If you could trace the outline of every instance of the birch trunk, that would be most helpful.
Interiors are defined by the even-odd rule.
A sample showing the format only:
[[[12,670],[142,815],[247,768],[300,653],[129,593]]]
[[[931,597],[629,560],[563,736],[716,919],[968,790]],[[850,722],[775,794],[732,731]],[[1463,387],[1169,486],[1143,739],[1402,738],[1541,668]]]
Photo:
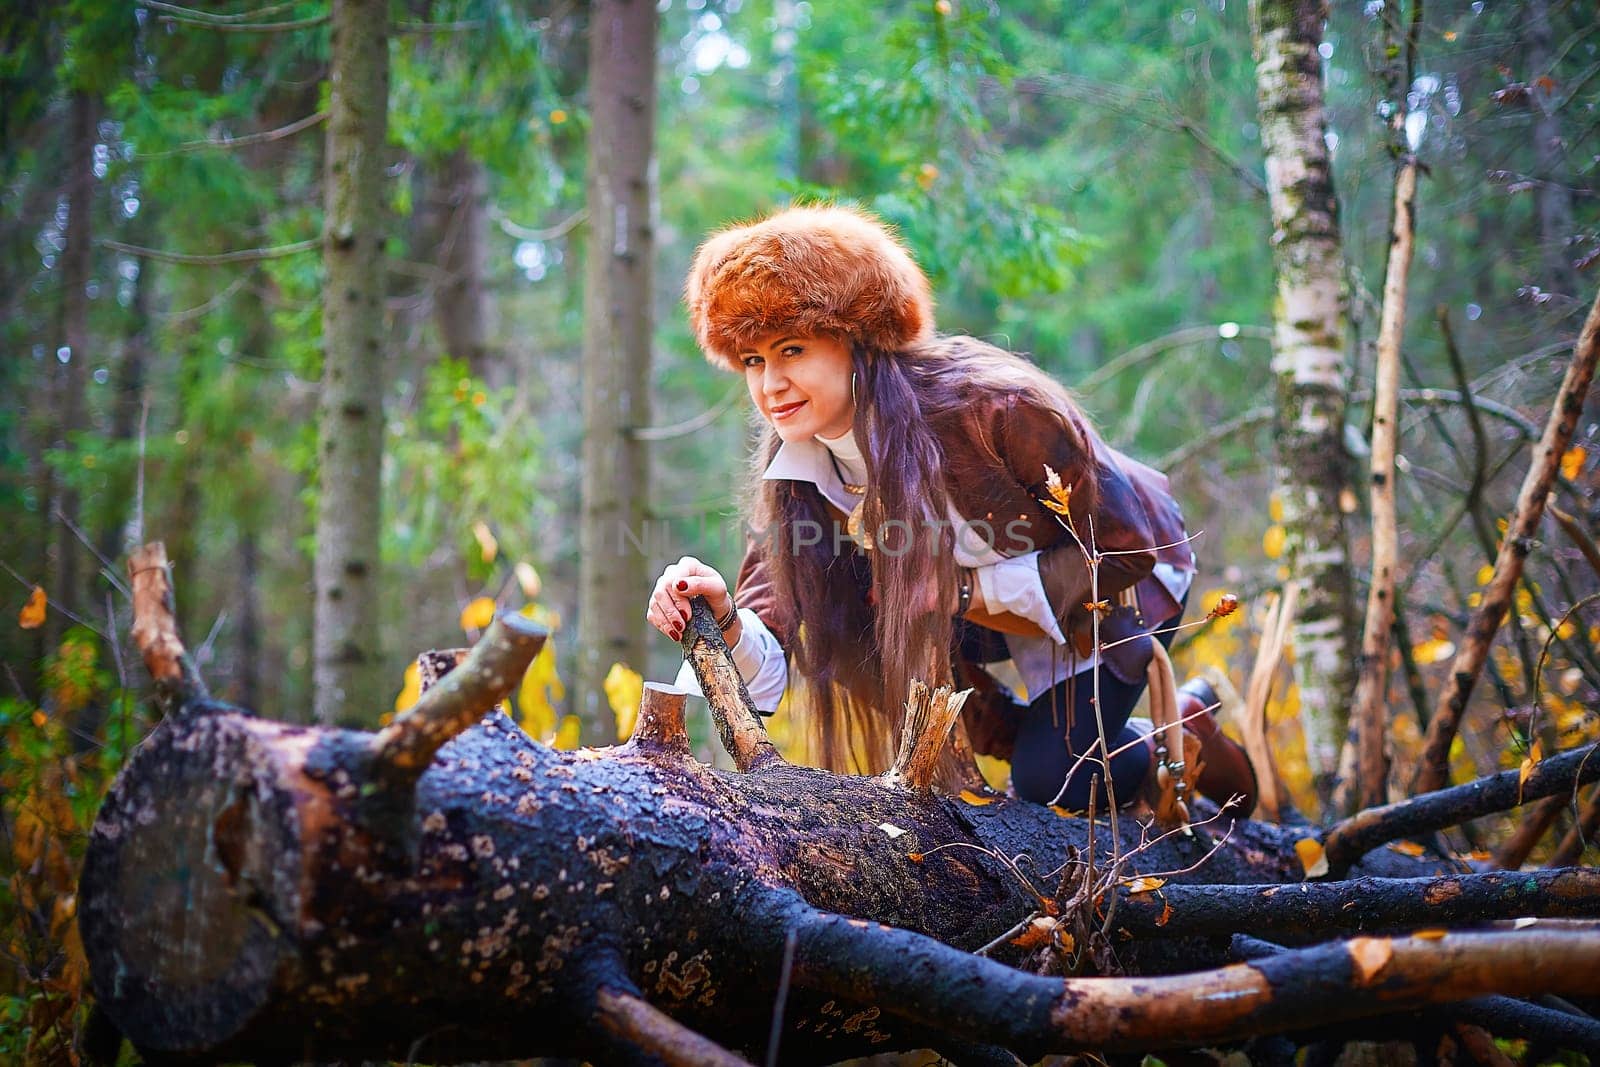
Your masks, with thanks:
[[[579,623],[575,707],[592,739],[615,741],[615,724],[601,684],[613,662],[623,662],[641,671],[644,666],[644,602],[650,580],[644,505],[648,480],[647,454],[632,431],[649,423],[652,258],[654,253],[654,139],[657,9],[650,0],[603,0],[592,5],[589,80],[593,90],[588,187],[589,218],[584,315],[583,454]]]
[[[1275,498],[1281,503],[1288,564],[1299,593],[1300,610],[1294,624],[1295,670],[1308,753],[1321,795],[1328,796],[1345,732],[1347,699],[1352,688],[1353,640],[1353,596],[1343,502],[1347,494],[1347,457],[1343,437],[1346,397],[1344,264],[1327,142],[1319,46],[1327,8],[1316,0],[1254,0],[1251,6],[1262,139],[1272,213],[1276,291],[1273,370],[1278,384]]]
[[[319,723],[357,722],[359,697],[384,690],[380,673],[378,592],[383,418],[383,336],[382,207],[389,78],[386,5],[376,0],[334,0],[332,11],[330,116],[326,141],[323,329],[324,365],[319,412],[319,490],[315,533],[313,713]]]

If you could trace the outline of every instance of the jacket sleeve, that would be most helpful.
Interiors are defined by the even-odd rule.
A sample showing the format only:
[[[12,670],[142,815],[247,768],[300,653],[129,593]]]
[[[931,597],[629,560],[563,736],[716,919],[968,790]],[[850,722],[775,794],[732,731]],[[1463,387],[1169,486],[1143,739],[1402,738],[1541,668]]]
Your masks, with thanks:
[[[1094,589],[1088,552],[1099,554],[1098,591],[1100,601],[1110,600],[1151,573],[1157,558],[1153,531],[1143,504],[1125,473],[1087,424],[1074,413],[1047,410],[1025,397],[1009,397],[997,440],[1001,456],[1013,477],[1037,500],[1048,499],[1047,464],[1073,492],[1068,506],[1073,532],[1038,553],[1039,578],[1055,618],[1065,633],[1075,617],[1084,617]]]

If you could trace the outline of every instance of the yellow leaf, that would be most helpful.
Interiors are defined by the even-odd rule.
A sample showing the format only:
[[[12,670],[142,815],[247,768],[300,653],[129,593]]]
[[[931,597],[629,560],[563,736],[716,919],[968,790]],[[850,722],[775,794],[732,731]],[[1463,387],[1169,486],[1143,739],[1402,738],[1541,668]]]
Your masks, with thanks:
[[[1482,604],[1482,593],[1474,591],[1467,596],[1467,606],[1471,608],[1476,608]]]
[[[1542,753],[1540,741],[1535,739],[1530,748],[1528,755],[1522,761],[1519,773],[1518,804],[1522,803],[1522,791],[1528,778],[1542,759]]]
[[[969,805],[980,806],[984,806],[993,803],[994,798],[981,796],[969,789],[963,789],[959,795],[960,799]]]
[[[907,854],[907,858],[912,862],[921,863],[925,860],[925,854],[918,852],[911,852]]]
[[[1580,444],[1567,450],[1563,455],[1560,462],[1562,476],[1569,481],[1576,479],[1581,472],[1583,464],[1586,458],[1586,449]]]
[[[1314,878],[1326,875],[1330,869],[1322,844],[1314,838],[1304,838],[1295,841],[1295,851],[1302,864],[1306,877]]]
[[[1051,805],[1050,810],[1058,816],[1065,818],[1070,818],[1075,817],[1073,812],[1063,806],[1057,805]]]
[[[1046,487],[1051,500],[1043,501],[1047,507],[1059,514],[1066,515],[1070,505],[1072,486],[1068,485],[1064,486],[1059,475],[1053,468],[1046,464]]]
[[[566,715],[562,719],[553,742],[553,747],[560,750],[576,750],[579,746],[581,727],[581,721],[576,715]]]
[[[495,601],[488,597],[478,597],[471,601],[463,610],[460,617],[460,625],[464,631],[482,630],[488,627],[494,618],[496,610]]]
[[[1269,503],[1268,512],[1270,521],[1275,524],[1283,523],[1285,511],[1281,494],[1275,492],[1269,496]]]
[[[530,736],[542,741],[552,739],[557,730],[558,722],[557,703],[564,698],[564,686],[557,672],[554,642],[547,642],[526,672],[516,695],[520,726]]]
[[[565,123],[568,118],[568,113],[563,109],[556,108],[549,113],[549,120],[554,125],[560,125]]]
[[[1444,661],[1454,655],[1455,649],[1453,642],[1439,638],[1433,638],[1417,644],[1413,649],[1413,655],[1418,665],[1428,665]]]
[[[477,521],[471,530],[480,548],[483,563],[492,563],[498,555],[498,544],[496,539],[486,523],[482,521]]]
[[[43,728],[49,720],[44,712],[36,709],[32,714],[31,721],[36,728]]]
[[[1151,876],[1143,876],[1125,881],[1130,894],[1150,892],[1160,888],[1165,884],[1165,879]]]
[[[1478,586],[1486,586],[1492,579],[1494,572],[1494,568],[1492,564],[1484,564],[1477,569],[1475,577],[1475,581]]]
[[[939,169],[931,163],[924,163],[919,169],[916,179],[918,185],[925,191],[930,190],[939,177]]]
[[[1410,857],[1421,857],[1426,850],[1424,846],[1415,842],[1402,840],[1389,844],[1388,849]]]
[[[1389,940],[1381,938],[1362,937],[1351,940],[1348,947],[1357,979],[1357,985],[1364,986],[1377,976],[1393,956],[1393,947]]]
[[[1430,928],[1416,931],[1412,935],[1414,938],[1422,940],[1439,940],[1443,938],[1447,935],[1447,930],[1440,928]]]
[[[1016,937],[1011,939],[1010,943],[1025,949],[1035,948],[1048,942],[1051,933],[1057,925],[1057,920],[1042,916],[1033,919],[1025,929]]]
[[[32,591],[26,604],[19,613],[19,626],[24,629],[33,629],[42,625],[46,618],[47,596],[42,587],[35,586]]]
[[[1273,524],[1267,528],[1263,536],[1262,544],[1265,555],[1270,559],[1277,559],[1281,557],[1286,545],[1286,531],[1281,525]]]
[[[619,740],[628,740],[635,726],[639,704],[642,699],[643,680],[641,674],[618,662],[613,664],[604,680],[603,687],[614,715]]]
[[[402,688],[394,703],[394,710],[396,714],[405,712],[415,705],[421,695],[420,676],[420,668],[414,659],[407,666],[404,671]]]
[[[1456,40],[1458,35],[1456,31],[1452,30],[1448,30],[1443,32],[1443,39],[1448,42],[1453,42]]]
[[[542,589],[542,581],[536,569],[529,563],[525,561],[519,561],[514,568],[514,574],[524,595],[530,600],[537,599]]]

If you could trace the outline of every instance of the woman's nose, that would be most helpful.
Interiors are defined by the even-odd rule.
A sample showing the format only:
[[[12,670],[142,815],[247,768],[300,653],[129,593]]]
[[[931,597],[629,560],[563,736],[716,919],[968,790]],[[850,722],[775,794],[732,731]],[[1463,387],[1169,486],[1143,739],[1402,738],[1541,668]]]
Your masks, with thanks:
[[[786,375],[779,369],[769,362],[764,367],[762,385],[764,393],[769,396],[776,396],[780,394],[787,388],[788,380]]]

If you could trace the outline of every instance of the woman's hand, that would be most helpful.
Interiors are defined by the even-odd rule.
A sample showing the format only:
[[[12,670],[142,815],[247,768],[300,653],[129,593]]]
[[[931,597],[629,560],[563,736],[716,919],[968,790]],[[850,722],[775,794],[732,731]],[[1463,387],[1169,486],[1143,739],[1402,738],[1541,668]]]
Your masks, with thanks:
[[[681,641],[691,616],[690,597],[704,596],[715,617],[722,618],[727,614],[732,602],[726,583],[718,572],[693,557],[686,556],[663,570],[650,596],[646,616],[651,625],[674,641]],[[730,643],[737,640],[736,635],[730,633]]]

